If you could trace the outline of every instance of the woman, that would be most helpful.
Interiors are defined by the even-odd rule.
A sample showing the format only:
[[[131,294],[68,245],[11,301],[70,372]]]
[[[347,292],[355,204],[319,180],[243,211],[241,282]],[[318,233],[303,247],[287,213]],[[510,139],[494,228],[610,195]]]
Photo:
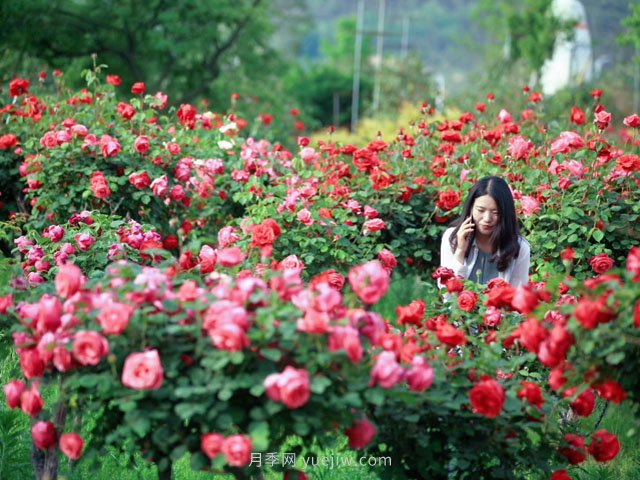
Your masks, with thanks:
[[[493,278],[502,278],[514,287],[528,284],[530,260],[530,244],[519,234],[513,197],[510,188],[503,179],[495,176],[489,176],[481,179],[471,188],[461,216],[443,234],[441,249],[441,266],[451,268],[456,274],[481,284],[485,284]]]

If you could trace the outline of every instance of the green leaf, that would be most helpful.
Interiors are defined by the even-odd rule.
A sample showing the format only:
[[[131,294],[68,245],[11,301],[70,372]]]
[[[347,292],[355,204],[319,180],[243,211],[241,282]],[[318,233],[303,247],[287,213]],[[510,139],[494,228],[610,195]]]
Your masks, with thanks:
[[[198,452],[191,455],[190,465],[191,469],[195,471],[202,470],[210,464],[210,461],[203,452]]]
[[[601,230],[597,229],[593,232],[593,237],[597,242],[601,242],[602,241],[604,237],[604,233]]]
[[[311,385],[311,392],[318,394],[322,394],[331,383],[331,380],[324,376],[317,376],[312,379]]]
[[[624,359],[625,355],[624,351],[618,351],[620,352],[615,352],[608,355],[607,355],[606,359],[609,364],[613,365],[617,365],[621,363]]]
[[[251,438],[252,442],[252,448],[259,451],[262,450],[266,450],[269,446],[269,438],[270,432],[268,423],[264,421],[258,422],[252,422],[249,426],[249,434]]]
[[[281,351],[277,349],[264,349],[259,352],[266,358],[274,362],[275,362],[279,361],[282,355]]]
[[[150,429],[150,422],[148,418],[144,417],[137,417],[129,424],[131,429],[140,437],[144,437]]]

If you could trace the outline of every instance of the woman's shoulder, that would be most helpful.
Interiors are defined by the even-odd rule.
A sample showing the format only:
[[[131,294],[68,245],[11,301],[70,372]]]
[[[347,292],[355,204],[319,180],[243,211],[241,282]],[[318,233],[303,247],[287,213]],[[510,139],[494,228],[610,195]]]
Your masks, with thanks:
[[[455,228],[453,227],[449,227],[444,231],[443,235],[443,239],[447,239],[450,238],[451,235]]]
[[[521,235],[519,235],[518,238],[519,244],[521,248],[522,249],[530,253],[531,249],[530,243]]]

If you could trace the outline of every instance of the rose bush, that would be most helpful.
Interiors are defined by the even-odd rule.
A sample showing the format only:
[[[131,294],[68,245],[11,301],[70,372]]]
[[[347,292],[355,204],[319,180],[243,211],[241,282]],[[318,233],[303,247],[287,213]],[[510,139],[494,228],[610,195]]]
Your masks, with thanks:
[[[638,236],[640,161],[604,130],[614,121],[601,104],[573,109],[566,121],[546,122],[539,97],[527,97],[521,115],[513,115],[492,101],[456,118],[430,121],[431,107],[424,105],[419,119],[388,142],[378,138],[360,146],[321,142],[314,146],[301,136],[296,151],[251,135],[258,131],[237,112],[213,113],[188,105],[168,108],[166,95],[146,93],[144,85],[134,84],[135,98],[116,99],[114,79],[59,99],[31,94],[27,82],[17,82],[1,112],[8,131],[0,139],[0,167],[10,175],[19,172],[25,191],[24,215],[10,215],[3,236],[14,241],[15,267],[11,281],[0,287],[1,324],[11,328],[22,375],[3,386],[7,404],[32,418],[35,447],[55,456],[58,447],[69,459],[98,459],[105,446],[134,450],[156,463],[165,478],[173,462],[190,452],[192,467],[242,475],[257,473],[250,454],[277,450],[291,433],[308,445],[345,433],[350,446],[393,457],[393,466],[381,474],[394,478],[481,476],[503,478],[568,469],[588,458],[608,462],[625,446],[609,431],[583,432],[558,420],[557,412],[570,409],[580,416],[594,415],[596,398],[615,403],[639,400],[637,379],[640,263]],[[531,284],[516,289],[496,280],[483,289],[437,266],[440,237],[448,221],[458,215],[471,182],[487,173],[506,177],[513,190],[524,233],[532,246]],[[424,297],[396,307],[394,319],[375,313],[394,274],[433,273],[449,294],[446,300],[429,278]],[[56,381],[57,400],[45,403],[40,386]],[[94,423],[81,425],[84,412],[97,412]],[[625,132],[627,144],[638,143],[633,133]]]

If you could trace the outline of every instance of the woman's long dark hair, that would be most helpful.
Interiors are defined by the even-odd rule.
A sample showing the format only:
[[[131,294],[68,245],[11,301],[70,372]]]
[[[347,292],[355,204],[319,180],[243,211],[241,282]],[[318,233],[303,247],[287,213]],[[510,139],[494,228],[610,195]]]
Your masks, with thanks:
[[[502,178],[495,176],[487,176],[477,181],[475,185],[471,188],[460,217],[451,223],[454,228],[449,240],[452,252],[457,250],[457,233],[465,219],[471,216],[474,203],[477,198],[488,195],[494,199],[497,205],[499,213],[499,221],[490,238],[492,247],[492,260],[496,265],[499,271],[504,271],[512,260],[518,256],[520,249],[518,237],[520,233],[517,221],[513,197],[508,185]],[[474,236],[471,236],[465,257],[469,256]]]

